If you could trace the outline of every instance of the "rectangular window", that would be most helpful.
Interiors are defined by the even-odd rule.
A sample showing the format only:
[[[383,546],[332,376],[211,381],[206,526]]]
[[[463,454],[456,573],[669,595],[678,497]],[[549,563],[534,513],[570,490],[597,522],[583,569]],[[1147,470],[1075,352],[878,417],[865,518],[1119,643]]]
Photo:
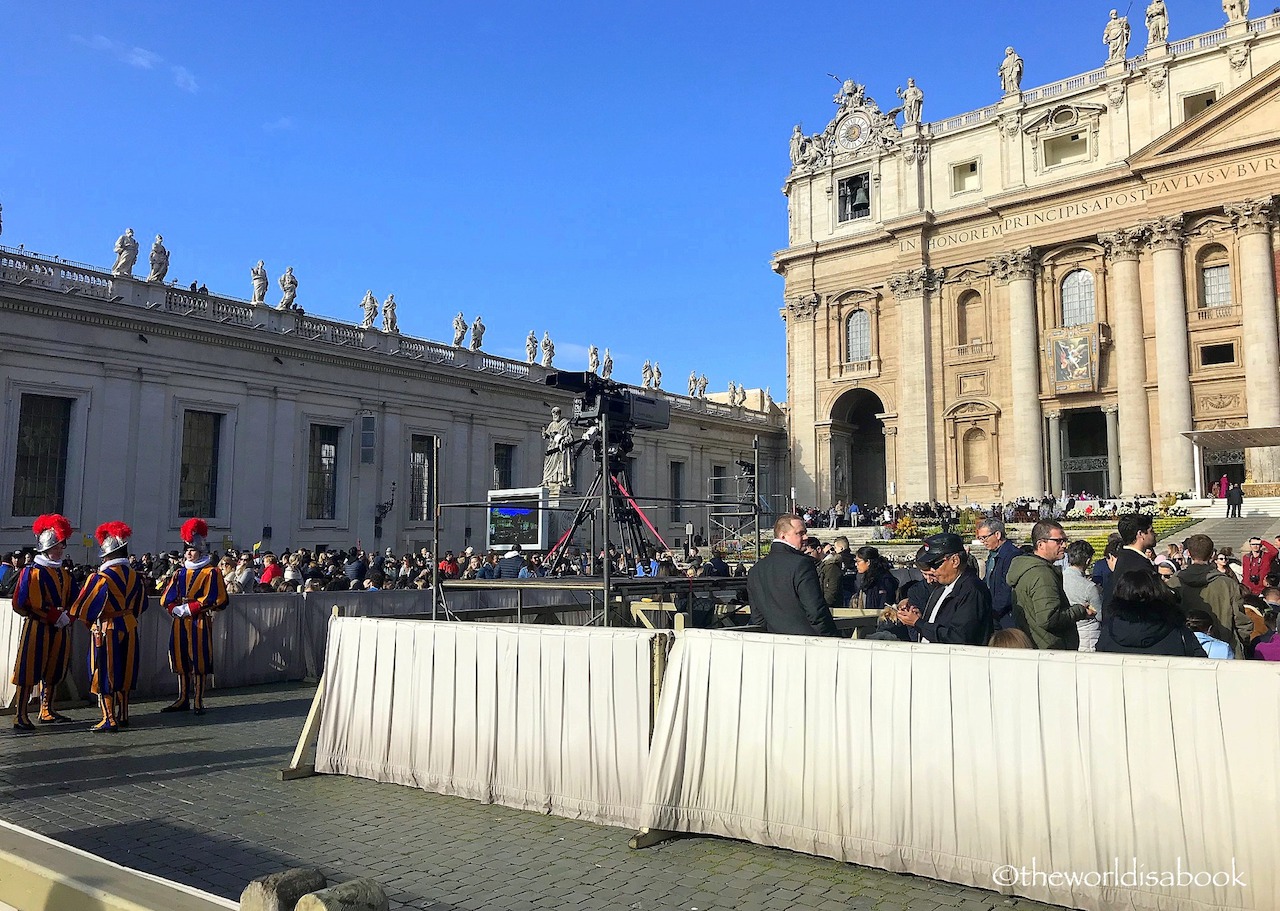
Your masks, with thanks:
[[[1190,119],[1213,105],[1216,100],[1216,90],[1207,91],[1184,97],[1183,102],[1184,120]]]
[[[493,476],[495,489],[511,489],[515,487],[516,444],[496,443],[494,447],[494,459]]]
[[[838,194],[839,206],[838,221],[842,223],[856,219],[870,217],[870,173],[863,173],[855,176],[841,179],[838,183]]]
[[[1230,265],[1224,265],[1207,266],[1203,268],[1202,273],[1204,296],[1204,308],[1231,306],[1232,300]]]
[[[669,463],[669,495],[674,501],[670,509],[670,522],[675,523],[683,521],[683,512],[678,501],[682,500],[684,496],[684,463],[673,461]]]
[[[362,415],[361,420],[361,464],[374,464],[376,448],[376,417],[372,415]]]
[[[1050,138],[1043,143],[1045,167],[1051,167],[1087,159],[1089,154],[1087,134],[1079,132]]]
[[[63,512],[64,508],[72,406],[74,399],[23,393],[21,397],[17,438],[12,515],[24,517]]]
[[[211,517],[217,515],[217,494],[222,414],[190,410],[183,412],[183,429],[181,455],[178,513],[180,517]]]
[[[432,490],[434,470],[434,457],[435,437],[428,435],[413,434],[411,438],[410,465],[411,474],[410,487],[409,522],[433,522],[433,509]]]
[[[728,494],[728,470],[727,466],[719,465],[713,465],[712,470],[711,493],[711,499],[717,501],[726,499]]]
[[[337,457],[341,428],[336,426],[311,425],[308,458],[307,505],[306,518],[314,520],[334,520],[336,516],[337,490]]]
[[[1225,343],[1204,345],[1200,347],[1200,358],[1202,367],[1232,365],[1236,363],[1235,343]]]
[[[981,185],[977,160],[955,164],[952,168],[952,195],[981,190]]]

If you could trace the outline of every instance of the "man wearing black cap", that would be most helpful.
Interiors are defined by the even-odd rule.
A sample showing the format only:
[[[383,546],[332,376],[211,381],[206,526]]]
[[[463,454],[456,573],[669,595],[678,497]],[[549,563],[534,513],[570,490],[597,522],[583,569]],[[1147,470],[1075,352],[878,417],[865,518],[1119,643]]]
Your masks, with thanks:
[[[950,644],[985,645],[994,631],[989,590],[971,566],[962,539],[954,533],[943,533],[927,538],[916,559],[917,565],[934,576],[938,585],[931,593],[924,610],[909,605],[898,610],[898,618],[903,624],[913,628],[919,641]]]
[[[825,601],[814,560],[801,550],[806,538],[806,525],[798,516],[788,515],[778,519],[774,527],[774,539],[768,553],[749,571],[747,579],[752,619],[771,633],[812,636],[840,636]]]

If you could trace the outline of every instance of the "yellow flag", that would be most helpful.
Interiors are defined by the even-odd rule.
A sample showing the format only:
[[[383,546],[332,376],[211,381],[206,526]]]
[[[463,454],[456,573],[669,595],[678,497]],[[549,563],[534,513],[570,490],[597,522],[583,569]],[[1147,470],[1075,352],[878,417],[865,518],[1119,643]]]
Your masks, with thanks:
[[[253,550],[255,553],[261,549],[262,545],[262,541],[256,542],[253,547]]]
[[[93,539],[86,535],[82,535],[83,546],[87,548],[93,546]]]

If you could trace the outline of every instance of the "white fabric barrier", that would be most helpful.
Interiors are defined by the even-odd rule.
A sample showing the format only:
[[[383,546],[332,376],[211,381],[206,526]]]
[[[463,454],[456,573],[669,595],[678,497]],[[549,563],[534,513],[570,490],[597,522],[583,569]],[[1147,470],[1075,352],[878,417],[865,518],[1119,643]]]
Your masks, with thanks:
[[[0,599],[0,653],[5,659],[5,664],[0,669],[0,710],[9,707],[16,695],[16,688],[12,683],[12,674],[21,628],[22,619],[12,609],[11,599]]]
[[[658,634],[650,631],[583,629],[552,626],[446,622],[338,617],[330,621],[321,725],[316,754],[316,770],[402,784],[491,803],[616,826],[636,826],[648,749],[652,693],[651,646]]]
[[[721,835],[1088,909],[1132,908],[1171,911],[1280,908],[1276,814],[1280,739],[1273,722],[1280,707],[1280,676],[1266,663],[893,644],[688,630],[672,651],[657,717],[645,787],[644,827]],[[1121,878],[1136,862],[1138,874],[1198,875],[1199,883],[1125,885]],[[1007,864],[1029,872],[1011,887]],[[1048,880],[1050,872],[1079,876],[1082,881]],[[1103,886],[1099,875],[1114,868],[1119,875]],[[1221,885],[1202,884],[1215,873]]]

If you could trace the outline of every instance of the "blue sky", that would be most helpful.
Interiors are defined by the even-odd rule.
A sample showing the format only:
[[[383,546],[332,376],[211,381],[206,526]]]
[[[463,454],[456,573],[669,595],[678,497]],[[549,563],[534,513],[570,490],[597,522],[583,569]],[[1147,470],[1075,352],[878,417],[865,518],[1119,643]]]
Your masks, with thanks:
[[[447,341],[454,312],[485,317],[487,350],[522,358],[527,331],[551,331],[560,368],[584,369],[587,344],[613,349],[616,378],[638,383],[645,358],[660,360],[666,385],[681,391],[691,368],[708,375],[713,392],[733,381],[785,390],[782,279],[769,269],[771,253],[785,244],[788,137],[796,121],[816,132],[831,118],[835,75],[865,83],[884,108],[895,107],[894,88],[913,75],[926,94],[924,118],[933,121],[998,100],[997,67],[1009,43],[1026,59],[1025,89],[1102,65],[1108,4],[1091,2],[888,3],[616,2],[446,4],[437,2],[156,4],[127,1],[7,2],[0,38],[7,111],[0,122],[0,201],[4,207],[4,243],[108,267],[115,237],[133,226],[145,251],[160,232],[172,254],[170,278],[203,281],[214,291],[248,298],[252,263],[264,258],[273,280],[290,264],[299,278],[299,303],[310,312],[358,322],[363,291],[396,295],[402,332]],[[1172,40],[1218,28],[1224,18],[1217,0],[1168,0]],[[1146,36],[1141,0],[1130,11],[1136,55]]]

